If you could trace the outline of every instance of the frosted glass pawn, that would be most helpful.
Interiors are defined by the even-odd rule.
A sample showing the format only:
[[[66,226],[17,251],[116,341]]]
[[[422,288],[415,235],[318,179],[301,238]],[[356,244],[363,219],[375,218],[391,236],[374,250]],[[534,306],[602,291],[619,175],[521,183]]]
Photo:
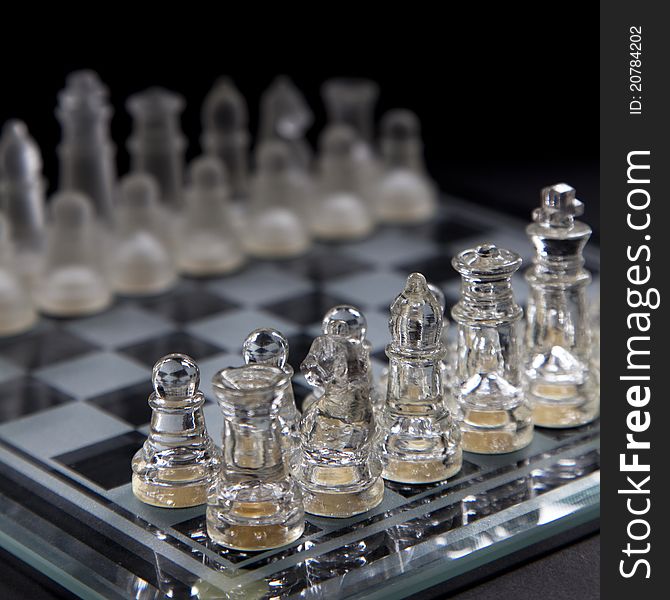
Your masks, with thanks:
[[[131,171],[151,174],[158,183],[162,200],[172,210],[179,209],[182,205],[184,158],[186,147],[186,139],[181,131],[180,116],[185,104],[183,97],[161,87],[154,87],[128,97],[126,106],[133,119],[133,129],[127,145],[131,158]]]
[[[385,350],[389,360],[388,386],[385,404],[381,413],[379,429],[380,444],[384,468],[383,477],[390,481],[419,484],[441,481],[453,476],[461,469],[462,455],[460,430],[453,420],[444,400],[442,361],[446,352],[441,336],[443,321],[443,310],[420,273],[411,273],[404,289],[391,305],[389,326],[392,340]]]
[[[361,342],[360,333],[365,328],[354,321],[351,327],[343,320],[330,320],[325,334],[316,338],[300,368],[310,385],[323,389],[323,393],[304,413],[300,424],[301,450],[292,469],[293,476],[300,483],[306,512],[322,516],[344,518],[370,510],[383,501],[384,487],[381,477],[382,466],[376,451],[374,414],[371,398],[371,384],[368,348]]]
[[[262,142],[257,154],[258,159],[257,172],[252,181],[250,211],[245,239],[245,245],[249,253],[260,258],[288,258],[297,256],[307,251],[311,242],[304,216],[311,190],[311,183],[306,174],[293,167],[289,147],[280,140]]]
[[[80,70],[67,76],[65,89],[59,93],[56,114],[62,129],[62,140],[58,148],[59,166],[59,191],[77,191],[87,196],[90,200],[98,218],[111,223],[114,189],[116,184],[115,149],[110,136],[110,122],[113,112],[108,100],[108,91],[95,72],[88,70]]]
[[[245,99],[229,78],[223,77],[217,81],[204,100],[202,111],[202,129],[201,144],[205,154],[219,158],[229,176],[232,196],[235,200],[246,197],[248,192],[248,156],[250,141],[248,122],[248,111]]]
[[[104,276],[99,250],[100,235],[91,204],[87,197],[77,192],[59,192],[51,201],[52,221],[49,227],[45,269],[36,293],[37,307],[44,313],[60,317],[77,317],[98,312],[108,307],[112,299],[111,293]]]
[[[330,123],[339,123],[348,125],[364,143],[371,147],[374,135],[374,109],[379,93],[379,87],[374,81],[365,79],[334,78],[325,82],[322,88],[322,95],[327,111]]]
[[[278,139],[286,143],[289,149],[292,166],[306,172],[310,167],[312,156],[312,151],[305,138],[306,132],[313,123],[314,117],[304,97],[288,77],[279,75],[262,95],[260,113],[260,139],[264,141]]]
[[[126,176],[121,181],[116,210],[116,227],[110,271],[110,277],[114,288],[117,292],[128,295],[144,295],[161,293],[176,283],[176,272],[168,243],[169,233],[165,226],[165,220],[158,197],[158,187],[154,179],[149,175],[139,173]]]
[[[203,156],[193,161],[190,167],[190,175],[191,183],[185,194],[186,203],[178,243],[177,264],[180,272],[193,276],[213,276],[229,273],[238,269],[245,261],[244,251],[232,227],[228,188],[226,184],[224,167],[217,158],[209,156]]]
[[[422,154],[423,150],[419,120],[413,112],[406,110],[389,111],[382,120],[380,145],[383,159],[383,173],[380,178],[374,194],[377,215],[382,222],[402,224],[410,224],[426,221],[435,215],[438,204],[435,184],[430,180],[425,170]]]
[[[219,462],[218,452],[206,429],[202,407],[205,401],[204,395],[199,391],[200,375],[199,370],[193,359],[183,354],[169,354],[160,359],[154,366],[152,376],[154,391],[149,398],[152,414],[150,431],[147,440],[132,460],[132,491],[138,499],[148,504],[164,508],[183,508],[206,503],[209,489],[213,485]]]
[[[360,170],[354,159],[354,152],[356,137],[352,129],[345,125],[335,125],[327,128],[321,136],[320,145],[318,192],[318,201],[313,204],[310,216],[311,228],[316,237],[327,240],[350,240],[359,239],[369,234],[372,230],[374,225],[371,213],[364,197]]]
[[[36,314],[32,302],[28,293],[17,274],[15,267],[14,255],[9,223],[0,212],[0,337],[15,335],[30,329],[36,323]]]
[[[26,282],[30,289],[34,289],[41,272],[46,239],[45,206],[45,181],[42,174],[42,158],[38,147],[30,136],[24,123],[18,120],[12,120],[5,123],[0,136],[0,210],[6,215],[12,234],[15,254],[15,263],[18,273]]]
[[[292,383],[294,372],[293,367],[288,363],[289,347],[287,339],[277,329],[267,328],[259,328],[251,332],[244,341],[242,351],[246,365],[257,364],[276,367],[282,370],[287,376],[285,388],[281,392],[281,402],[277,413],[277,417],[279,421],[282,445],[284,449],[287,463],[288,463],[299,446],[299,433],[300,413],[296,406]]]

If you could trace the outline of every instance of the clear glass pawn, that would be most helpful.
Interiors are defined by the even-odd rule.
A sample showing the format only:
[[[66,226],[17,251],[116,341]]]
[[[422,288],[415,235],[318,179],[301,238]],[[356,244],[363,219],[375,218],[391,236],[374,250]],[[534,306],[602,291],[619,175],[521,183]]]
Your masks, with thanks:
[[[225,77],[219,79],[205,98],[202,110],[202,131],[201,142],[204,152],[208,155],[216,157],[221,161],[230,177],[230,186],[233,199],[246,198],[248,191],[248,154],[250,142],[250,135],[248,125],[248,111],[245,99],[229,78]]]
[[[183,354],[171,354],[163,357],[154,366],[152,376],[154,391],[148,399],[153,412],[149,435],[143,446],[132,459],[132,489],[136,497],[145,503],[164,508],[182,508],[205,504],[209,489],[213,485],[219,459],[218,452],[207,432],[202,408],[205,401],[204,395],[199,391],[200,375],[197,365],[191,358]]]
[[[110,122],[113,112],[108,100],[108,91],[95,72],[90,70],[80,70],[67,75],[65,88],[59,93],[56,114],[62,129],[62,140],[58,148],[59,166],[59,191],[77,191],[85,195],[90,199],[97,218],[111,223],[113,196],[116,183],[115,148],[110,137]]]
[[[311,228],[314,235],[319,238],[329,240],[350,240],[362,238],[371,232],[374,224],[369,206],[364,196],[365,187],[361,175],[361,171],[354,158],[356,135],[350,127],[341,124],[328,127],[322,134],[320,140],[320,150],[317,200],[311,208],[310,215]]]
[[[312,190],[310,181],[306,173],[296,169],[292,164],[289,147],[283,141],[275,139],[261,143],[257,153],[257,171],[251,183],[250,208],[245,238],[245,244],[249,253],[260,258],[288,258],[297,256],[307,251],[311,242],[304,216],[306,211]]]
[[[293,367],[288,363],[289,347],[287,339],[278,330],[270,328],[258,328],[251,332],[244,341],[242,351],[245,364],[259,364],[280,368],[287,376],[286,386],[282,393],[281,402],[277,414],[280,427],[281,439],[285,452],[287,463],[299,447],[300,442],[299,433],[300,413],[296,406],[292,385]]]
[[[591,234],[590,227],[574,218],[583,213],[583,204],[576,198],[574,189],[566,184],[556,184],[542,190],[542,205],[533,212],[533,222],[525,229],[536,250],[533,264],[525,274],[531,291],[528,303],[526,337],[527,356],[526,373],[535,422],[539,426],[560,428],[578,426],[593,421],[599,414],[599,397],[597,365],[592,359],[592,335],[586,300],[586,290],[591,281],[591,274],[583,268],[584,260],[582,252]]]
[[[87,197],[77,192],[60,192],[51,199],[52,219],[48,232],[48,237],[45,269],[36,291],[36,302],[39,310],[47,314],[60,317],[73,317],[86,315],[98,312],[108,307],[113,299],[107,283],[100,253],[101,234],[96,222],[91,204]]]
[[[380,143],[384,169],[374,193],[377,216],[382,222],[405,224],[424,222],[434,216],[438,205],[435,185],[429,178],[425,170],[422,153],[423,148],[418,117],[410,110],[391,110],[383,118],[381,124],[381,138]]]
[[[261,97],[260,118],[260,141],[266,141],[276,139],[282,140],[288,147],[292,166],[304,172],[309,170],[312,159],[312,151],[305,137],[306,132],[312,125],[314,118],[312,112],[300,91],[287,76],[278,76]]]
[[[17,120],[9,120],[3,127],[0,137],[0,210],[5,214],[9,224],[16,253],[16,267],[19,273],[26,281],[30,288],[34,288],[42,269],[46,237],[45,206],[45,192],[46,184],[42,174],[42,158],[38,146],[30,136],[24,122]]]
[[[161,200],[173,211],[182,208],[184,157],[187,143],[180,126],[180,117],[185,105],[183,97],[171,91],[158,87],[153,87],[129,97],[125,106],[132,117],[133,129],[127,145],[131,160],[131,171],[151,174],[159,186]]]
[[[526,447],[533,439],[533,424],[530,404],[524,393],[521,363],[520,330],[523,312],[514,299],[510,278],[521,266],[521,258],[513,252],[498,248],[492,244],[482,244],[474,249],[464,250],[453,259],[452,264],[462,277],[461,299],[452,310],[452,316],[458,326],[457,362],[454,375],[457,411],[456,416],[461,428],[464,450],[484,454],[495,454],[511,452]]]
[[[379,433],[385,479],[396,482],[421,484],[445,480],[458,472],[462,464],[461,437],[459,428],[453,421],[444,398],[442,361],[446,351],[442,341],[443,310],[438,301],[430,290],[424,276],[419,273],[411,273],[408,278],[405,288],[391,305],[389,327],[392,339],[385,352],[390,359],[386,400],[380,416]]]
[[[375,422],[372,404],[369,350],[359,337],[365,326],[357,320],[333,320],[328,321],[325,333],[315,339],[300,369],[310,385],[323,389],[323,394],[304,412],[300,425],[301,445],[300,452],[292,468],[292,474],[299,481],[303,494],[305,510],[310,513],[323,516],[344,518],[370,510],[383,501],[384,487],[381,477],[381,464],[375,448]]]
[[[160,203],[158,187],[154,179],[149,175],[141,173],[128,175],[121,180],[115,214],[116,218],[115,239],[112,249],[113,253],[110,268],[110,276],[114,289],[121,294],[132,295],[158,294],[167,290],[176,283],[176,273],[169,243],[169,235]]]
[[[184,211],[181,229],[178,239],[178,268],[180,272],[193,276],[211,276],[229,273],[241,267],[245,261],[245,257],[242,246],[232,226],[229,202],[229,195],[224,167],[216,157],[203,155],[192,162],[190,168],[190,177],[191,183],[185,194],[186,204]]]
[[[280,368],[259,364],[252,364],[241,367],[223,369],[214,376],[212,383],[224,420],[221,467],[214,486],[210,492],[206,514],[207,532],[211,540],[226,547],[246,551],[256,551],[279,547],[297,540],[304,530],[304,510],[299,486],[289,475],[284,462],[279,424],[277,416],[288,380],[287,374]]]
[[[9,224],[4,215],[0,212],[0,337],[15,335],[30,329],[36,322],[36,314],[30,296],[17,273]]]

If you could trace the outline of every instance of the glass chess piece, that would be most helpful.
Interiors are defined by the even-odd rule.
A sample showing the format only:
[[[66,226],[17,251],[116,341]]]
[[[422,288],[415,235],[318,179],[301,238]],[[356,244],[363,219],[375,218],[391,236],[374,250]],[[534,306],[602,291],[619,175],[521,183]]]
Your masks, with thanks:
[[[15,335],[28,330],[35,324],[37,317],[29,294],[18,275],[16,268],[9,224],[4,215],[0,212],[0,337]]]
[[[533,264],[525,274],[530,287],[527,315],[526,341],[527,353],[526,375],[535,424],[545,427],[574,427],[593,421],[599,413],[598,377],[591,356],[592,335],[586,306],[586,289],[591,281],[591,274],[583,268],[584,261],[582,251],[591,234],[591,228],[576,219],[583,211],[583,205],[575,196],[575,190],[567,184],[556,184],[542,190],[542,205],[533,212],[533,221],[526,230],[536,250]]]
[[[47,247],[44,273],[37,287],[36,294],[36,304],[40,311],[53,316],[62,317],[73,317],[87,315],[102,311],[110,305],[112,298],[105,276],[100,253],[100,230],[95,219],[91,204],[87,197],[77,192],[59,192],[51,199],[52,219],[47,234]]]
[[[5,122],[0,137],[0,210],[6,215],[12,235],[15,254],[15,262],[18,272],[32,290],[36,284],[43,266],[46,232],[45,209],[45,193],[46,183],[42,174],[42,159],[39,148],[29,134],[25,124],[17,119]]]
[[[344,518],[371,510],[383,500],[384,485],[380,476],[382,468],[375,447],[375,423],[371,397],[371,382],[368,349],[360,338],[366,327],[359,319],[349,320],[353,313],[345,315],[346,320],[333,319],[327,322],[325,333],[315,339],[300,368],[310,385],[323,389],[323,393],[303,414],[300,425],[301,447],[291,472],[302,488],[306,512],[322,516]]]
[[[213,378],[213,388],[224,417],[223,452],[220,471],[209,497],[206,516],[208,537],[217,544],[242,551],[256,551],[279,547],[297,540],[304,530],[304,511],[299,486],[288,474],[283,458],[280,428],[277,416],[288,381],[288,375],[280,368],[259,364],[252,364],[237,368],[227,368],[220,371]]]
[[[387,393],[379,424],[379,439],[384,467],[383,477],[390,481],[419,484],[441,481],[453,476],[462,468],[461,432],[453,420],[445,403],[441,364],[446,352],[441,339],[443,316],[442,307],[428,287],[424,275],[412,272],[408,278],[405,288],[391,305],[389,326],[392,340],[385,350],[389,360]]]
[[[257,171],[251,182],[249,210],[248,220],[244,238],[247,251],[254,256],[261,258],[290,258],[306,253],[311,243],[305,215],[312,192],[311,183],[306,173],[293,166],[289,148],[285,143],[277,138],[260,143],[257,154]]]
[[[318,170],[318,181],[317,200],[311,208],[310,215],[311,230],[316,237],[327,240],[351,240],[363,238],[372,231],[374,224],[369,206],[363,195],[365,187],[361,177],[361,171],[354,158],[356,136],[353,130],[345,125],[333,125],[325,129],[320,138],[320,152]]]
[[[201,156],[191,163],[189,171],[191,183],[185,194],[186,203],[178,241],[177,263],[179,271],[190,276],[212,276],[225,274],[235,271],[243,265],[246,259],[242,246],[232,226],[229,202],[229,191],[226,183],[224,167],[217,158],[210,156]]]
[[[286,386],[281,392],[281,400],[277,415],[285,457],[288,462],[300,445],[299,426],[301,416],[296,406],[292,385],[293,369],[288,362],[289,348],[288,341],[278,330],[270,328],[258,328],[251,332],[244,341],[242,350],[244,360],[247,365],[256,364],[277,367],[287,375]]]
[[[201,137],[202,148],[207,155],[216,157],[222,162],[230,178],[231,191],[233,199],[245,198],[248,190],[248,153],[250,142],[250,135],[248,127],[248,113],[246,101],[229,78],[223,77],[218,80],[205,98],[202,110],[202,123],[203,133]]]
[[[200,375],[197,365],[191,358],[183,354],[169,354],[160,359],[153,368],[152,379],[154,391],[149,397],[149,404],[152,409],[151,427],[147,440],[132,460],[132,489],[135,496],[144,503],[164,508],[183,508],[206,503],[209,488],[213,483],[219,459],[217,450],[207,432],[202,408],[205,401],[204,395],[199,391]]]
[[[62,129],[62,140],[57,150],[59,159],[59,191],[77,191],[89,197],[96,215],[100,219],[107,222],[111,221],[114,190],[116,182],[115,149],[110,136],[110,122],[113,112],[108,100],[108,91],[95,72],[90,70],[80,70],[67,75],[65,88],[59,93],[56,114]]]
[[[374,199],[377,216],[382,222],[401,224],[410,224],[424,222],[434,216],[438,206],[436,185],[429,178],[426,172],[422,156],[423,148],[418,117],[410,110],[393,110],[386,113],[381,122],[381,138],[380,143],[383,162],[383,172],[374,191]]]
[[[325,82],[322,88],[322,94],[330,123],[344,123],[355,130],[356,134],[371,148],[374,138],[374,109],[379,93],[379,87],[373,80],[363,79],[333,78]]]
[[[153,177],[147,174],[136,173],[125,176],[120,183],[115,215],[116,224],[110,269],[110,278],[115,291],[127,295],[149,295],[164,292],[176,283],[176,273],[170,246],[167,241],[166,220],[160,203],[158,187]]]
[[[182,96],[160,87],[152,87],[142,92],[131,95],[127,100],[126,107],[132,118],[133,127],[127,146],[131,159],[131,171],[148,173],[154,177],[160,189],[160,197],[167,207],[173,210],[182,208],[184,157],[187,143],[180,126],[180,115],[184,108],[185,103]]]
[[[283,141],[289,150],[291,166],[304,172],[309,170],[312,158],[312,151],[305,137],[306,132],[312,125],[314,117],[304,97],[299,90],[287,76],[278,76],[261,97],[260,118],[260,142],[276,139]]]
[[[523,311],[514,300],[511,278],[521,265],[521,258],[513,252],[498,248],[492,244],[482,244],[474,249],[464,250],[453,259],[452,264],[462,277],[461,298],[452,310],[452,317],[458,326],[457,361],[455,370],[457,418],[461,427],[464,450],[484,454],[495,454],[511,452],[525,447],[532,441],[533,433],[532,411],[523,389],[521,361],[520,330]]]

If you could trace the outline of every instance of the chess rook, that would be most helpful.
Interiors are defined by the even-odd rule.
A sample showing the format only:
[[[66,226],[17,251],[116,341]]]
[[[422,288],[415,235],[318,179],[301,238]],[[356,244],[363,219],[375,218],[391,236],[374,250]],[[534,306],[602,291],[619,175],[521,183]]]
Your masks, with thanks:
[[[204,396],[198,389],[200,380],[199,369],[191,358],[182,354],[170,354],[159,360],[153,368],[152,379],[154,390],[148,400],[153,412],[149,436],[141,449],[137,452],[132,461],[132,489],[136,497],[145,503],[164,508],[182,508],[204,504],[210,487],[213,483],[218,463],[218,453],[206,430],[202,408],[205,401]]]
[[[413,272],[408,278],[405,288],[392,304],[389,324],[392,340],[385,350],[389,360],[389,369],[386,401],[381,414],[379,429],[381,452],[384,465],[383,478],[392,481],[406,483],[427,483],[445,480],[461,470],[462,459],[460,431],[452,419],[444,400],[441,363],[446,351],[441,339],[443,319],[443,309],[428,287],[424,276]]]
[[[292,385],[293,369],[287,361],[289,350],[288,341],[278,330],[270,328],[259,328],[251,332],[244,341],[242,350],[244,360],[247,365],[257,364],[275,367],[280,369],[287,375],[286,386],[281,392],[281,400],[277,415],[279,423],[282,443],[287,462],[299,447],[300,442],[299,433],[300,413],[296,406]]]
[[[213,388],[224,417],[223,448],[221,466],[215,485],[210,494],[206,513],[207,533],[211,540],[226,547],[247,551],[258,551],[282,546],[298,539],[304,530],[304,512],[299,486],[289,475],[284,462],[279,422],[277,416],[288,381],[288,375],[280,368],[259,364],[252,364],[241,367],[222,369],[213,378]]]
[[[368,145],[372,145],[374,137],[374,109],[379,93],[378,85],[374,81],[365,79],[355,79],[335,78],[325,82],[322,88],[322,95],[330,123],[337,123],[344,124],[352,128],[358,137]]]
[[[362,340],[367,325],[358,311],[341,309],[329,315],[324,335],[316,338],[300,368],[309,384],[321,388],[324,392],[304,413],[300,424],[301,444],[300,454],[291,472],[301,485],[306,511],[316,515],[345,518],[372,509],[383,500],[384,487],[381,478],[381,464],[375,449],[375,425],[371,394],[372,389],[368,348]],[[344,320],[334,318],[339,313],[343,314]]]
[[[583,250],[591,234],[591,228],[574,218],[583,213],[583,205],[575,196],[575,190],[566,184],[556,184],[542,190],[542,205],[533,212],[533,221],[526,230],[536,250],[533,265],[525,274],[531,291],[528,305],[526,346],[528,350],[526,370],[529,392],[536,424],[545,427],[573,427],[593,421],[599,415],[599,399],[597,365],[591,359],[592,336],[586,302],[586,289],[591,281],[591,275],[584,268]]]
[[[457,418],[462,432],[463,450],[486,454],[497,454],[515,451],[528,445],[532,440],[533,428],[531,407],[523,391],[522,353],[520,343],[522,310],[514,300],[511,278],[521,265],[521,258],[515,253],[499,248],[492,244],[483,244],[473,249],[465,250],[453,259],[452,264],[462,277],[461,298],[452,310],[452,316],[458,325],[457,360],[455,370]]]
[[[97,217],[111,223],[114,190],[116,183],[115,148],[110,138],[109,125],[113,112],[108,102],[108,91],[95,72],[87,70],[72,72],[66,79],[66,88],[59,93],[56,114],[62,128],[62,141],[58,148],[59,166],[59,190],[64,191],[77,191],[86,195],[91,201]]]

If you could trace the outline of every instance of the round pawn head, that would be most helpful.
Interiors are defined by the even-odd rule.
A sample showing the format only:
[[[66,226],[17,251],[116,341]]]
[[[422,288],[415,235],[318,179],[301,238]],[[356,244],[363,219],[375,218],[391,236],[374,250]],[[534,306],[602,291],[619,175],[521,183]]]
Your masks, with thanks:
[[[226,186],[227,173],[224,164],[217,158],[213,156],[201,156],[192,161],[189,167],[189,174],[193,187],[200,190],[207,190],[218,189]]]
[[[246,364],[259,364],[277,367],[281,369],[285,367],[287,361],[289,349],[288,343],[286,339],[278,330],[270,328],[260,328],[253,331],[248,335],[243,344],[243,356]]]
[[[324,333],[328,333],[330,324],[335,321],[343,322],[346,326],[346,337],[355,339],[361,341],[365,339],[367,328],[367,322],[365,317],[361,311],[355,307],[350,305],[337,305],[326,312],[322,321],[322,329]]]
[[[198,390],[200,379],[199,369],[194,360],[185,354],[174,353],[164,356],[153,366],[152,381],[156,395],[165,399],[176,399],[192,397]]]
[[[56,194],[53,198],[51,203],[54,222],[57,227],[72,229],[81,229],[85,227],[93,221],[93,210],[90,201],[87,196],[75,191],[64,191]]]
[[[341,124],[328,126],[321,135],[319,141],[320,150],[323,155],[342,157],[348,157],[352,155],[357,139],[354,129],[347,125]]]
[[[159,188],[157,182],[151,175],[144,173],[134,173],[124,176],[120,182],[119,195],[119,201],[123,207],[128,208],[146,209],[158,205],[159,201]]]
[[[389,328],[392,335],[394,345],[407,350],[431,351],[439,347],[443,320],[443,310],[435,296],[429,288],[424,276],[419,273],[413,273],[408,276],[405,288],[390,307],[391,317],[389,323]]]
[[[420,136],[420,125],[419,120],[415,113],[411,111],[403,109],[390,110],[382,119],[381,124],[381,133],[383,137],[399,141],[414,139]]]
[[[291,153],[286,143],[280,140],[269,140],[260,144],[257,153],[257,167],[259,172],[276,174],[284,172],[291,166]]]
[[[42,161],[39,148],[29,134],[26,125],[22,121],[14,119],[6,122],[2,129],[2,133],[0,137],[0,174],[2,178],[11,181],[19,181],[41,176]]]

